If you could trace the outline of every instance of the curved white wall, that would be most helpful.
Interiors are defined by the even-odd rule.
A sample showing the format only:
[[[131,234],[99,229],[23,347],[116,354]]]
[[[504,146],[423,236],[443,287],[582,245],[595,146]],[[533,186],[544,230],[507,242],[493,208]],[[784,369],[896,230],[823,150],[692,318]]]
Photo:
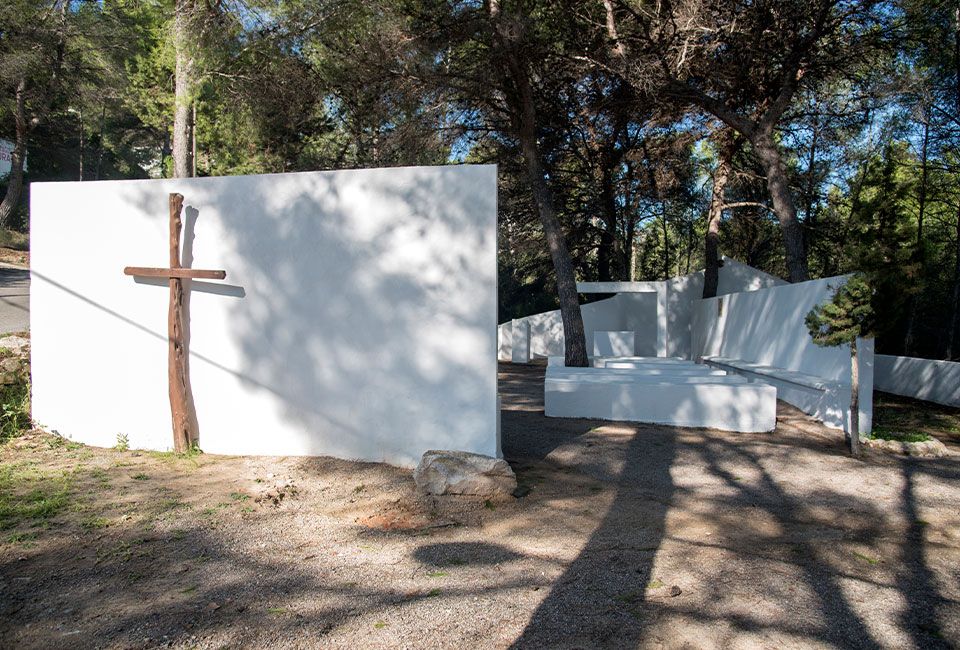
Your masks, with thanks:
[[[834,277],[727,295],[699,301],[694,312],[693,325],[693,352],[696,357],[722,357],[799,372],[850,386],[851,370],[849,346],[833,347],[819,347],[813,343],[804,321],[806,314],[816,305],[830,299],[835,288],[846,282],[847,276]],[[860,365],[860,414],[861,432],[868,433],[872,428],[873,339],[861,340],[857,348]],[[835,421],[842,425],[849,407],[849,390],[841,392],[826,409],[839,415]],[[820,398],[812,393],[811,400]],[[793,402],[804,409],[803,403]]]

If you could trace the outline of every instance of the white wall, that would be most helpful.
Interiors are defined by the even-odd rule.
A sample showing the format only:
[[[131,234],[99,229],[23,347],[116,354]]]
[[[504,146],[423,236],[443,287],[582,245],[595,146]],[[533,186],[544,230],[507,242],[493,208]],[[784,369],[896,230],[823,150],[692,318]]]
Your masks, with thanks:
[[[597,330],[635,330],[635,355],[640,356],[676,356],[691,359],[691,319],[694,305],[701,299],[703,288],[703,271],[662,282],[620,283],[632,292],[619,293],[612,298],[581,305],[588,350],[592,350],[593,332]],[[515,320],[529,322],[531,329],[531,352],[534,357],[563,356],[563,329],[559,309]],[[749,291],[786,284],[783,280],[725,257],[724,266],[720,269],[718,291],[720,295],[739,291]],[[511,322],[499,325],[499,359],[510,360]],[[601,285],[614,287],[619,283],[578,283],[581,287],[590,288]],[[649,291],[637,292],[634,287],[648,285]]]
[[[171,180],[34,184],[31,190],[33,415],[43,425],[91,445],[112,446],[121,432],[135,448],[167,449],[172,443],[167,385],[167,288],[122,275],[124,265],[167,267],[168,193],[177,191],[186,196],[184,250],[194,268],[226,269],[226,282],[194,282],[191,300],[191,371],[204,451],[235,454],[321,454],[413,465],[425,449],[458,449],[496,455],[496,166],[450,166]]]
[[[692,351],[695,357],[723,357],[791,370],[849,385],[851,372],[849,346],[833,347],[819,347],[813,343],[804,321],[806,314],[816,305],[830,299],[835,288],[846,282],[846,276],[842,276],[726,295],[699,301],[693,315]],[[873,355],[872,339],[859,344],[860,373],[861,431],[869,433],[872,419]]]
[[[884,355],[876,355],[875,362],[874,387],[878,390],[952,406],[960,407],[960,363],[907,357]]]
[[[704,271],[674,278],[666,282],[667,324],[667,333],[666,356],[673,356],[691,359],[695,358],[692,345],[692,323],[695,307],[703,296]],[[741,292],[753,291],[787,284],[785,281],[724,256],[722,266],[719,271],[717,296]]]
[[[630,330],[635,332],[635,354],[641,356],[657,356],[657,293],[629,293],[582,305],[581,309],[588,351],[593,348],[593,335],[595,331],[609,331]],[[530,354],[534,358],[564,355],[564,336],[560,310],[553,310],[506,322],[498,326],[498,357],[502,360],[512,360],[511,350],[514,342],[518,340],[514,332],[525,323],[530,327]]]

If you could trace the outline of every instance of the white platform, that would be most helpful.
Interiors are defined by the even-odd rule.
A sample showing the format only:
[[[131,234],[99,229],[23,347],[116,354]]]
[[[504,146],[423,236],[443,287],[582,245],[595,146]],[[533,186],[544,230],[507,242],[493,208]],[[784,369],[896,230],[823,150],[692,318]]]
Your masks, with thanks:
[[[776,387],[752,382],[740,376],[718,373],[706,366],[680,360],[658,359],[646,362],[634,358],[632,367],[622,368],[597,367],[589,368],[568,368],[561,365],[548,365],[545,381],[545,414],[551,417],[577,417],[644,422],[677,426],[702,427],[745,432],[771,431],[776,427]],[[595,359],[595,363],[603,363],[610,360]]]

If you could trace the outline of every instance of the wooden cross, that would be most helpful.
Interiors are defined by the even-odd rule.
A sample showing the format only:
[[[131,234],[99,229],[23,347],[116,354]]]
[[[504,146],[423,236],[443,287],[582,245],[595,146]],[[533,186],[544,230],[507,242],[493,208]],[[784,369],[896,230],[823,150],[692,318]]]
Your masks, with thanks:
[[[188,324],[184,318],[184,302],[183,279],[201,278],[225,280],[226,274],[225,270],[201,270],[182,267],[180,252],[181,214],[184,198],[180,193],[170,193],[169,198],[169,223],[170,235],[169,244],[170,268],[124,267],[124,274],[145,277],[164,277],[169,279],[170,295],[168,318],[168,356],[169,390],[175,451],[182,453],[188,451],[199,439],[198,425],[189,376]]]

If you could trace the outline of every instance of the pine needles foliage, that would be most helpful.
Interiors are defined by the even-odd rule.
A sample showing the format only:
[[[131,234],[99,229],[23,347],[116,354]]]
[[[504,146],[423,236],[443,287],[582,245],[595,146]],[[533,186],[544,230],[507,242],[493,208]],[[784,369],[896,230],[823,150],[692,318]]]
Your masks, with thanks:
[[[874,307],[874,291],[869,280],[864,273],[856,273],[843,285],[837,288],[831,300],[815,307],[806,315],[805,322],[815,345],[826,347],[832,347],[854,343],[857,338],[872,337],[876,326],[876,319]]]

